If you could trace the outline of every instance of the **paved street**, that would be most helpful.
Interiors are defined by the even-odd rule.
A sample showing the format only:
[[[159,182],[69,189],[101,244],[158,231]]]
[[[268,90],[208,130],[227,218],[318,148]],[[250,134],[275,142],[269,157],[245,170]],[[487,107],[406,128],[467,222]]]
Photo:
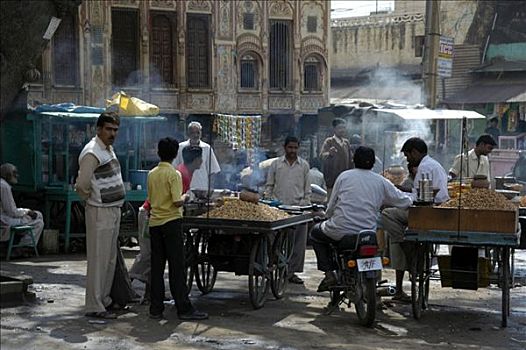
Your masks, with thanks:
[[[458,348],[507,349],[525,349],[526,339],[526,252],[520,251],[516,256],[517,287],[511,291],[511,313],[508,329],[500,328],[500,290],[494,286],[474,291],[441,288],[439,282],[432,281],[430,297],[431,308],[419,322],[412,318],[410,305],[386,302],[387,308],[379,313],[374,328],[369,329],[359,326],[353,309],[347,309],[328,316],[323,314],[323,308],[328,301],[328,293],[319,294],[314,291],[322,275],[316,270],[314,254],[310,249],[307,254],[306,271],[302,276],[306,281],[306,286],[291,286],[284,299],[277,301],[270,297],[263,309],[253,310],[248,299],[247,277],[226,273],[219,273],[214,291],[203,297],[195,287],[190,296],[198,307],[210,313],[210,319],[199,323],[178,321],[169,304],[165,312],[166,320],[156,321],[148,319],[146,306],[132,305],[131,310],[120,315],[118,319],[104,324],[91,324],[83,315],[85,272],[85,259],[83,255],[47,256],[26,261],[2,262],[2,270],[14,273],[32,275],[34,280],[32,289],[37,295],[36,303],[1,309],[1,346],[3,350],[18,349],[191,349],[383,349]],[[393,281],[393,272],[386,270],[383,277]],[[133,252],[127,252],[127,265],[132,263]]]

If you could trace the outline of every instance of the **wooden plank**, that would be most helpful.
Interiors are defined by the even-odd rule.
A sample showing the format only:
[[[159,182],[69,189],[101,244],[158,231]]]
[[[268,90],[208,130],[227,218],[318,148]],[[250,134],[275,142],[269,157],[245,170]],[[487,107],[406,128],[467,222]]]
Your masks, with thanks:
[[[517,230],[518,218],[518,211],[482,210],[464,209],[433,207],[409,207],[408,228],[412,230],[435,230],[456,231],[489,232],[515,234]]]

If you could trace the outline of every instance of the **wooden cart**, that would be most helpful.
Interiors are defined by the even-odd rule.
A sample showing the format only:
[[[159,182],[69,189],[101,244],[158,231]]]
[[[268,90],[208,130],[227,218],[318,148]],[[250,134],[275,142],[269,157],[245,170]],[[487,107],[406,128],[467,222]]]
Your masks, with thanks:
[[[284,295],[287,284],[288,266],[292,253],[293,242],[290,236],[291,231],[298,225],[312,221],[312,214],[302,214],[271,222],[222,219],[199,217],[183,217],[183,231],[186,235],[188,282],[191,287],[191,278],[195,277],[197,286],[203,294],[211,292],[214,286],[218,271],[224,271],[233,272],[237,275],[248,275],[249,298],[254,309],[263,308],[269,288],[278,300]]]
[[[506,327],[510,311],[510,292],[512,277],[510,259],[513,249],[519,245],[521,231],[517,227],[517,213],[509,212],[500,215],[506,216],[506,221],[501,221],[502,217],[494,211],[486,213],[482,210],[465,213],[456,209],[444,208],[426,208],[410,208],[409,217],[409,228],[405,234],[404,241],[416,243],[416,252],[411,264],[410,275],[412,294],[412,306],[414,318],[420,319],[422,311],[428,307],[429,287],[430,280],[444,278],[444,273],[454,273],[461,274],[466,271],[441,269],[442,276],[438,277],[440,271],[436,268],[432,269],[432,259],[437,256],[434,246],[438,244],[490,248],[494,252],[493,256],[495,269],[492,268],[487,277],[489,284],[497,284],[502,289],[502,327]],[[485,219],[476,220],[468,216],[475,215]],[[458,230],[451,229],[455,226],[462,228]],[[468,229],[474,226],[478,231]]]

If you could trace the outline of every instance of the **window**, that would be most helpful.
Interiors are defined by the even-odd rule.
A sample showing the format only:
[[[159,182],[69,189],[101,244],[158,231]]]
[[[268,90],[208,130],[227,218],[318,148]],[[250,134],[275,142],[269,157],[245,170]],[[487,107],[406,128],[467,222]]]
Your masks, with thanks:
[[[151,20],[151,38],[150,61],[151,62],[150,79],[152,86],[175,87],[176,75],[175,63],[176,55],[173,31],[175,27],[175,17],[170,13],[163,14],[159,13],[153,13]]]
[[[246,30],[254,30],[254,14],[252,13],[244,13],[243,18],[243,28]]]
[[[319,60],[315,57],[308,57],[304,63],[304,91],[320,91],[320,64]]]
[[[292,22],[283,20],[273,20],[269,23],[271,28],[270,35],[270,65],[270,88],[277,90],[291,90],[291,65],[292,45],[291,34]]]
[[[76,19],[72,16],[64,16],[58,28],[53,37],[52,53],[53,61],[53,81],[55,85],[59,85],[76,86],[78,82],[78,44],[76,26]]]
[[[308,33],[316,33],[317,31],[317,17],[315,16],[308,16],[307,19],[307,29]]]
[[[422,57],[423,55],[424,46],[425,40],[425,36],[415,36],[414,39],[414,45],[415,53],[415,57]]]
[[[188,86],[190,88],[210,88],[210,81],[209,66],[210,58],[209,17],[208,15],[192,14],[188,14],[187,23],[187,46],[186,59]]]
[[[258,75],[257,77],[258,69],[258,62],[256,58],[251,55],[245,55],[241,58],[240,71],[240,87],[248,89],[257,89],[258,85]]]
[[[113,84],[117,86],[126,86],[138,84],[138,71],[139,67],[138,50],[139,37],[138,36],[138,12],[135,10],[121,9],[112,9],[112,72]]]

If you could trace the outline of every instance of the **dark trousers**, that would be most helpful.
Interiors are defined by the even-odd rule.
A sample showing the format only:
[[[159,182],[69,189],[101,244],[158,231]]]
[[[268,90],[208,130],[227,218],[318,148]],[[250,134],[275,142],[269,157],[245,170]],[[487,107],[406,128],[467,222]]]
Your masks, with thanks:
[[[164,302],[165,292],[164,273],[166,262],[168,260],[170,290],[173,298],[179,315],[190,313],[194,310],[188,297],[186,285],[185,260],[185,255],[183,234],[181,226],[181,220],[174,220],[160,226],[150,227],[151,253],[151,295],[150,314],[158,315],[164,311]]]
[[[325,272],[334,271],[337,267],[333,257],[332,249],[330,244],[337,244],[338,242],[332,239],[325,235],[321,229],[321,224],[319,223],[312,227],[310,234],[311,241],[317,260],[317,266],[318,270]]]
[[[334,240],[326,235],[321,229],[321,223],[314,225],[310,233],[311,242],[317,258],[317,266],[318,270],[325,272],[333,271],[337,269],[337,264],[333,256],[333,249],[330,244],[334,245],[339,249],[352,249],[356,248],[357,234],[346,235],[339,241]]]

